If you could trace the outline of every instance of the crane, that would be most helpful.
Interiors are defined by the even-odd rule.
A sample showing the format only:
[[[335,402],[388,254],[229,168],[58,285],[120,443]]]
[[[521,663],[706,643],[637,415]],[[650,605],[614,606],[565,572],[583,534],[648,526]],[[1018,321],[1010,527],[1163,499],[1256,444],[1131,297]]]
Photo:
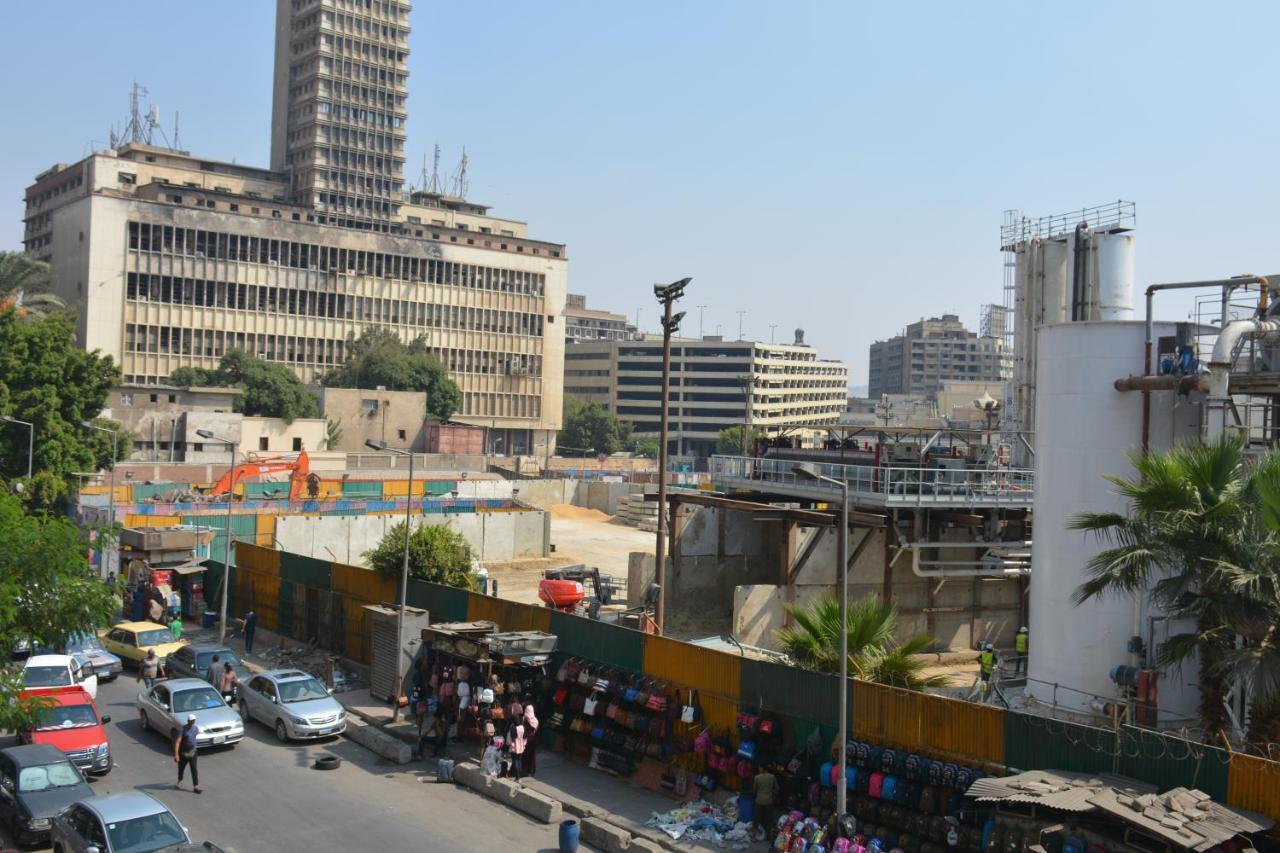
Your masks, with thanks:
[[[290,472],[290,487],[289,500],[296,500],[306,481],[309,471],[309,460],[306,451],[301,451],[295,460],[289,460],[282,457],[270,457],[249,461],[236,466],[230,471],[222,476],[210,489],[211,496],[232,493],[236,484],[248,478],[266,474],[286,471]]]

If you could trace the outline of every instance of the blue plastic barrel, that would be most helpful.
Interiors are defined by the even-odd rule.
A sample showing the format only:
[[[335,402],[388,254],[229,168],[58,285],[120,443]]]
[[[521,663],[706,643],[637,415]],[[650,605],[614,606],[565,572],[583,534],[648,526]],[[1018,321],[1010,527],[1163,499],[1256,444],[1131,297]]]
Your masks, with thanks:
[[[579,826],[577,821],[573,819],[567,819],[560,822],[559,833],[559,849],[560,853],[576,853],[579,846]]]
[[[202,627],[207,629],[214,627],[217,622],[217,613],[213,611],[207,610],[202,613],[202,619],[201,623]]]

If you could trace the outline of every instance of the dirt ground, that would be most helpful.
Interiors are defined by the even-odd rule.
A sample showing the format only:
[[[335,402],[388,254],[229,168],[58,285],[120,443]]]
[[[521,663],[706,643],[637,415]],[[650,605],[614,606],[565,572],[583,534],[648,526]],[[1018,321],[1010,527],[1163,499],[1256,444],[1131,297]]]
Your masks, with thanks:
[[[600,511],[566,504],[555,504],[548,508],[551,518],[551,540],[556,549],[550,558],[486,563],[490,578],[498,581],[498,593],[501,598],[528,603],[540,603],[537,594],[538,584],[545,569],[578,563],[598,567],[602,574],[616,576],[625,584],[628,566],[628,554],[633,551],[653,554],[656,535],[627,525]]]

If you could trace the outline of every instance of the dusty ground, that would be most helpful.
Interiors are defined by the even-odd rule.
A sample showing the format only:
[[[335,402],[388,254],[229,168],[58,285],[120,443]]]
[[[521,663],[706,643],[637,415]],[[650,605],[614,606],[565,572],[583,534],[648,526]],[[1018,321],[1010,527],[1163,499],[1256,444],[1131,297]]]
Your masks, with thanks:
[[[616,576],[625,583],[628,565],[628,554],[633,550],[653,554],[655,543],[654,534],[627,525],[602,512],[566,504],[556,504],[548,508],[551,518],[551,540],[557,549],[550,558],[486,563],[490,577],[497,580],[499,596],[506,599],[538,604],[537,588],[544,569],[577,563],[598,567],[602,574]]]

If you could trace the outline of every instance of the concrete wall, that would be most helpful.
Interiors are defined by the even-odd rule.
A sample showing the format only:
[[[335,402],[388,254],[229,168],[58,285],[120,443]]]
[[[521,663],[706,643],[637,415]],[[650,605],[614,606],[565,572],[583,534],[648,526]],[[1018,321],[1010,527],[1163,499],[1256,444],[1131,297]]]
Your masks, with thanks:
[[[635,487],[627,483],[622,483],[591,481],[581,481],[575,491],[572,502],[576,505],[600,511],[610,515],[617,515],[619,507],[619,503],[623,497],[635,491],[640,491],[640,487]]]
[[[402,520],[401,515],[369,515],[365,516],[278,516],[276,523],[277,548],[317,558],[365,566],[364,552],[373,549],[390,528]],[[548,552],[549,532],[544,511],[531,510],[515,512],[414,515],[413,524],[444,524],[460,533],[485,562],[542,557]]]
[[[342,434],[334,449],[356,452],[365,451],[365,441],[372,439],[386,442],[391,447],[412,449],[419,452],[425,449],[425,427],[426,392],[313,387],[309,389],[318,398],[324,419],[340,422]]]

